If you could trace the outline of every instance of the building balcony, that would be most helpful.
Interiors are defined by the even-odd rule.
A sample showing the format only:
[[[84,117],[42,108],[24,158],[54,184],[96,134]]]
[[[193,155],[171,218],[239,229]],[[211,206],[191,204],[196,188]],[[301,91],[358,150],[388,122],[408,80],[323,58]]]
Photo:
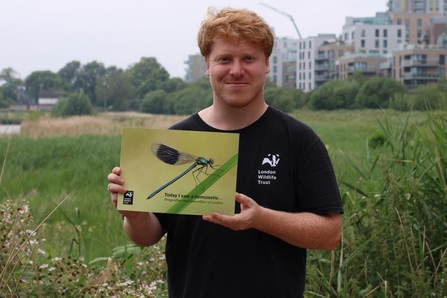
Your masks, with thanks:
[[[318,54],[317,56],[316,54],[315,61],[323,61],[328,60],[328,59],[325,54]]]
[[[346,71],[349,74],[351,74],[355,72],[368,73],[376,73],[377,71],[377,69],[373,67],[354,67],[348,67]]]
[[[402,75],[402,79],[405,80],[419,80],[432,81],[436,81],[440,78],[440,74],[423,73],[405,73]]]
[[[316,64],[315,66],[315,70],[319,70],[321,71],[328,70],[328,65],[324,64],[319,64],[321,65]]]
[[[316,75],[314,79],[317,82],[321,82],[325,81],[324,82],[329,80],[329,77],[326,75]]]
[[[437,67],[440,65],[439,61],[431,60],[433,61],[419,60],[421,61],[407,60],[403,60],[402,62],[402,66],[405,67],[415,66],[428,67]]]

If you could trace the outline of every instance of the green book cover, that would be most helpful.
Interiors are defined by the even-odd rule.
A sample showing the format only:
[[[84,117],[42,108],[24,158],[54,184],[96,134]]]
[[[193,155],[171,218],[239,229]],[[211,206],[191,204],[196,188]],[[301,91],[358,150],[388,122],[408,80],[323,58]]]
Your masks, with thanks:
[[[229,215],[234,215],[236,185],[239,139],[239,135],[234,133],[199,132],[195,131],[151,129],[141,128],[124,128],[122,134],[120,165],[122,172],[121,176],[125,181],[124,186],[129,191],[125,194],[119,194],[117,206],[119,210],[138,211],[145,211],[162,213],[201,215],[209,215],[214,212]]]

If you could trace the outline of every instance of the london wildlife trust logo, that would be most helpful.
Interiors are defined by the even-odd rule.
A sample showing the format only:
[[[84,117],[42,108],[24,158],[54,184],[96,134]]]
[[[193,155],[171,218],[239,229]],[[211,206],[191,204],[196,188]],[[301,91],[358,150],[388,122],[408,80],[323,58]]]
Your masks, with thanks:
[[[262,164],[262,165],[267,164],[268,164],[272,167],[276,167],[276,166],[279,162],[280,161],[279,154],[268,154],[268,156],[263,159]]]
[[[134,191],[128,191],[124,194],[123,199],[123,205],[133,205],[133,203]]]

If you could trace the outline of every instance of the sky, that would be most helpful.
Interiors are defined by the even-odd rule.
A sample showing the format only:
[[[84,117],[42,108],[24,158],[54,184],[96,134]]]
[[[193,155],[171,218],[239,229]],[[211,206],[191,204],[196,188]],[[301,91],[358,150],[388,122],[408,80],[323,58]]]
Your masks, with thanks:
[[[31,0],[0,0],[0,71],[6,68],[11,68],[19,74],[16,76],[24,80],[31,72],[47,70],[56,72],[73,60],[80,61],[83,65],[93,61],[103,63],[105,67],[114,66],[124,69],[139,61],[143,57],[154,57],[169,73],[171,77],[184,77],[188,56],[199,53],[196,38],[201,22],[204,18],[208,7],[224,8],[229,6],[237,8],[247,8],[254,11],[266,20],[278,37],[298,38],[298,34],[290,18],[268,7],[273,7],[292,16],[303,39],[325,33],[330,33],[340,35],[347,16],[358,17],[372,17],[378,12],[386,11],[386,0],[261,0],[188,0]]]

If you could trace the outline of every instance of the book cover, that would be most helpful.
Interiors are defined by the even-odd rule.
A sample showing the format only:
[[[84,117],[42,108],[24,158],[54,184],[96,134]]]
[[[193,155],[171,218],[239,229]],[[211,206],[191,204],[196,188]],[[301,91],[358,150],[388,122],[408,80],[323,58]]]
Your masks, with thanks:
[[[124,128],[122,134],[120,165],[122,172],[121,176],[124,180],[124,186],[129,191],[125,194],[119,194],[117,208],[121,210],[179,214],[202,215],[208,215],[217,212],[228,215],[234,215],[239,140],[239,135],[232,133],[224,133],[138,128]]]

